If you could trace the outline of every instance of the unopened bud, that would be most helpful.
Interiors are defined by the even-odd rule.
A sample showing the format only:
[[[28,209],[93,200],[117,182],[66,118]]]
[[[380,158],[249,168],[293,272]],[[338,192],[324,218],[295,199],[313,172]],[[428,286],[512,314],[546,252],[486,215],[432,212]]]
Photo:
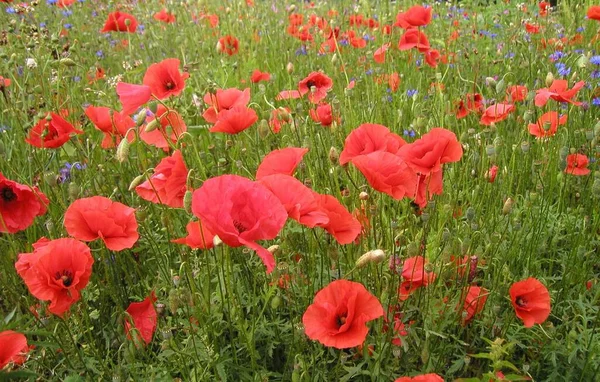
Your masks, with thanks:
[[[359,199],[364,201],[369,199],[369,195],[368,193],[363,191],[364,192],[360,192],[359,197]]]
[[[509,197],[505,202],[503,206],[502,211],[503,215],[505,215],[509,214],[512,210],[514,202],[512,198]]]
[[[137,114],[136,119],[136,128],[138,128],[141,126],[142,126],[146,119],[147,115],[146,109],[143,109]]]
[[[267,248],[268,253],[269,252],[275,256],[279,255],[281,253],[280,246],[278,245],[273,245]]]
[[[491,87],[494,86],[494,88],[497,84],[496,80],[492,77],[486,77],[485,80],[486,85]]]
[[[161,126],[159,121],[155,118],[147,124],[144,130],[147,133],[151,132],[155,130],[160,126]]]
[[[222,244],[223,242],[216,234],[213,239],[213,245],[216,247]]]
[[[145,178],[145,174],[140,174],[142,175],[139,175],[135,178],[133,180],[130,184],[128,190],[131,191],[132,191],[143,182]]]
[[[188,190],[187,190],[184,195],[183,202],[183,206],[186,212],[191,213],[192,201],[192,191]]]
[[[287,70],[288,74],[292,74],[294,71],[294,65],[290,62],[289,61],[286,67],[286,72]]]
[[[329,159],[332,164],[337,164],[339,160],[339,155],[338,150],[334,147],[333,146],[330,148],[329,155]]]
[[[78,184],[77,184],[73,182],[69,184],[68,188],[68,192],[69,198],[73,200],[78,198],[79,195],[81,191],[81,189]]]
[[[365,266],[370,263],[380,263],[384,261],[385,257],[386,256],[384,251],[379,249],[377,249],[368,252],[364,254],[356,261],[355,265],[359,268],[361,268]]]
[[[121,163],[122,163],[127,160],[129,152],[130,145],[127,139],[122,139],[117,148],[116,153],[116,159]]]
[[[549,71],[545,79],[545,83],[547,87],[550,87],[554,81],[554,77],[552,73],[550,72]]]
[[[270,129],[268,123],[265,119],[262,119],[259,124],[258,128],[258,132],[259,136],[263,139],[267,137],[269,135],[270,131]]]

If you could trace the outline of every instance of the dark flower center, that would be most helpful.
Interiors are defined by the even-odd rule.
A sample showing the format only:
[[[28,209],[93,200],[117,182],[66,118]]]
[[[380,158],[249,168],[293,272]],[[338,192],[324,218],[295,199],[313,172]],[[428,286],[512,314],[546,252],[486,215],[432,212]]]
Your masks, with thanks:
[[[58,280],[62,280],[64,287],[68,287],[72,284],[73,280],[73,274],[71,271],[67,270],[62,270],[64,271],[58,272],[55,275],[55,279]]]
[[[518,297],[516,300],[516,304],[520,307],[522,307],[526,306],[527,302],[521,297]]]
[[[233,220],[233,224],[236,229],[237,229],[239,233],[243,233],[243,232],[247,231],[247,228],[240,222],[236,220]]]
[[[175,88],[175,84],[173,82],[169,81],[168,81],[165,86],[167,90],[171,90]]]
[[[12,189],[13,188],[8,187],[4,187],[1,191],[0,193],[0,197],[6,202],[10,202],[16,199],[17,196],[16,195]]]
[[[308,89],[310,89],[314,86],[316,86],[316,83],[314,81],[310,80],[308,80],[306,86],[307,84]]]
[[[345,314],[337,317],[336,320],[338,327],[344,326],[343,325],[346,323],[347,317]]]

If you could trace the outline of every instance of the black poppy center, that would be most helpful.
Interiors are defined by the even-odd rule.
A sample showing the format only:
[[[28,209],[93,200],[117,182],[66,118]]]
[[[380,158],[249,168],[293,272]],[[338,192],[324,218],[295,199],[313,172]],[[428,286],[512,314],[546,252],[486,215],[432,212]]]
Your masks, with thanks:
[[[16,199],[16,197],[17,197],[12,188],[8,187],[4,187],[1,191],[0,193],[0,197],[6,202],[10,202]]]
[[[56,273],[55,278],[57,280],[62,280],[64,287],[68,287],[72,284],[73,280],[73,274],[71,271],[67,270],[62,270],[64,271],[58,272]]]
[[[518,297],[516,300],[516,304],[520,307],[522,307],[526,306],[527,302],[521,297]]]
[[[173,82],[169,81],[168,81],[165,86],[167,90],[171,90],[175,88],[175,84]]]
[[[243,233],[243,232],[247,231],[247,228],[240,222],[236,220],[233,220],[233,224],[236,229],[237,229],[239,233]]]
[[[347,318],[346,314],[345,314],[338,316],[336,320],[337,322],[338,327],[339,327],[343,326],[346,322]]]
[[[310,89],[314,86],[316,86],[316,83],[314,81],[310,80],[308,82],[307,80],[307,85],[308,89]]]

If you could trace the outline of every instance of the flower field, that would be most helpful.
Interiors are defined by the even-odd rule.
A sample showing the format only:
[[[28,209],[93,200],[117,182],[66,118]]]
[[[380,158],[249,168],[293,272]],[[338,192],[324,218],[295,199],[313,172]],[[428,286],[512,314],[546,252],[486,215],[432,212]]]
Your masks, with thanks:
[[[565,0],[554,6],[544,1],[398,1],[125,0],[0,0],[0,380],[76,381],[600,381],[600,167],[600,4]]]

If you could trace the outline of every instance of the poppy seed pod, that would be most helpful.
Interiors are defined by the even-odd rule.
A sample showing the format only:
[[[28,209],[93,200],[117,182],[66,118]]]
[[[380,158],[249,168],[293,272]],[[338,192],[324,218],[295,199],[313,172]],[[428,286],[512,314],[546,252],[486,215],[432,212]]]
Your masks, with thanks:
[[[192,197],[193,193],[189,190],[188,189],[184,195],[183,204],[184,204],[184,208],[187,213],[191,213]]]
[[[545,83],[547,87],[550,87],[554,81],[554,77],[552,73],[550,72],[548,72],[545,79]]]
[[[145,178],[145,174],[141,174],[134,178],[130,184],[128,189],[129,191],[133,191],[138,185],[142,184]]]
[[[270,132],[270,130],[268,122],[264,119],[262,119],[259,124],[258,129],[258,133],[261,138],[266,138]]]
[[[333,146],[330,148],[329,155],[329,159],[332,164],[337,164],[339,160],[339,154],[338,150],[334,147]]]
[[[502,209],[502,214],[505,215],[509,214],[512,210],[514,202],[512,198],[509,197],[505,202]]]
[[[116,159],[121,163],[122,163],[127,160],[129,152],[130,145],[128,140],[126,139],[122,139],[117,148],[116,153]]]

